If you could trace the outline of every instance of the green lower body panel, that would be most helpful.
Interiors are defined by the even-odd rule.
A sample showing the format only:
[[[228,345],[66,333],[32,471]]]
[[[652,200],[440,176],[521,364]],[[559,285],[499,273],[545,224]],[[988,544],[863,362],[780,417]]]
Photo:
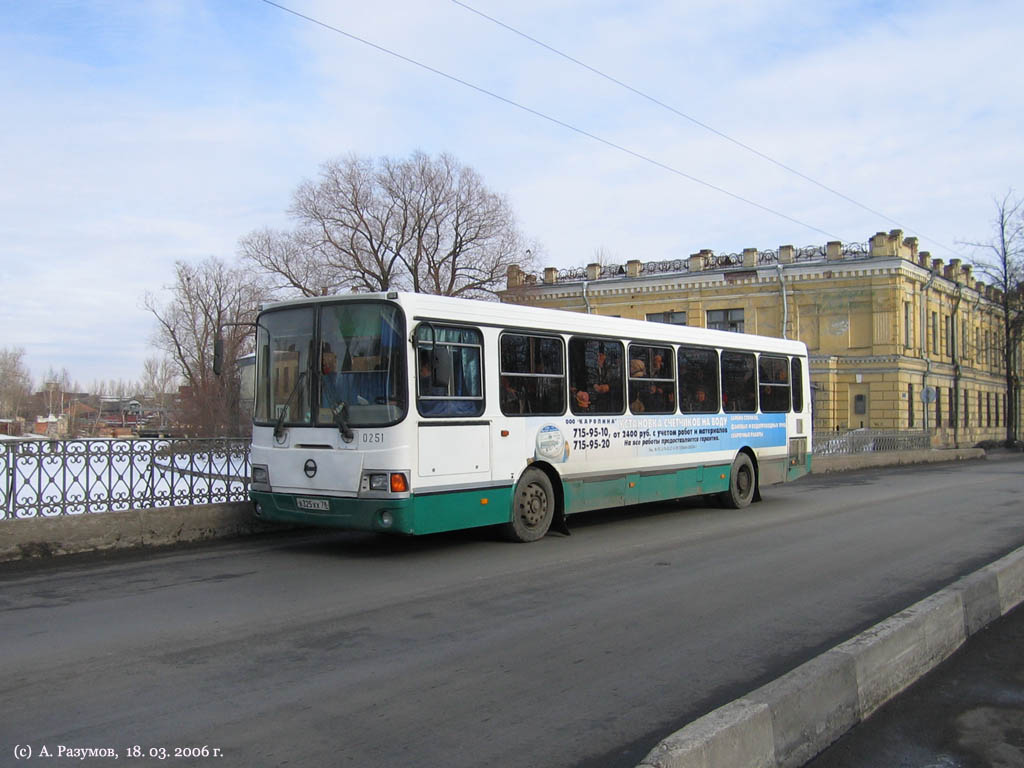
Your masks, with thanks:
[[[609,478],[566,480],[564,484],[565,508],[567,515],[590,510],[667,500],[698,495],[717,493],[728,489],[730,467],[726,465],[696,467],[652,474],[633,473]]]
[[[251,491],[250,496],[257,505],[257,517],[264,520],[302,525],[338,528],[357,531],[389,532],[414,535],[456,530],[509,522],[511,515],[511,487],[492,488],[424,494],[415,494],[403,499],[364,499]],[[298,508],[297,499],[315,499],[327,503],[328,509],[316,511]]]
[[[804,462],[800,464],[791,464],[788,469],[786,477],[786,482],[791,481],[810,473],[812,464],[812,456],[808,453],[805,458]]]

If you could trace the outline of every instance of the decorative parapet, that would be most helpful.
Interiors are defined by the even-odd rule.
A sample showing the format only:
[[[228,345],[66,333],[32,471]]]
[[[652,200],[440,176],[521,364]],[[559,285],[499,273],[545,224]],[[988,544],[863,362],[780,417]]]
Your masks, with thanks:
[[[623,264],[606,264],[590,263],[586,267],[564,268],[546,267],[541,275],[524,274],[515,264],[508,271],[508,287],[512,288],[539,283],[550,284],[611,279],[642,278],[665,274],[692,274],[701,272],[736,269],[749,269],[777,264],[787,265],[824,261],[833,262],[857,260],[897,255],[913,260],[927,269],[929,253],[918,251],[917,239],[911,238],[903,239],[901,230],[894,230],[890,233],[878,233],[868,242],[852,243],[830,242],[826,245],[810,245],[799,248],[789,245],[780,246],[777,250],[759,250],[749,247],[740,252],[717,253],[709,249],[703,249],[685,258],[657,261],[644,261],[632,259]]]

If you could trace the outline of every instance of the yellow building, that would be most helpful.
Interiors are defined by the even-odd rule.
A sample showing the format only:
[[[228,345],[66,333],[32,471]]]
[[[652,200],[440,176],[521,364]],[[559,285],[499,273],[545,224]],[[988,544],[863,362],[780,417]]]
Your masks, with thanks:
[[[874,235],[867,244],[829,243],[825,246],[797,249],[788,245],[772,251],[745,250],[740,254],[716,255],[706,249],[685,259],[663,262],[628,261],[625,265],[593,265],[573,270],[544,269],[543,275],[529,275],[512,266],[501,300],[505,302],[793,338],[806,342],[810,353],[816,434],[862,428],[894,430],[929,429],[934,446],[968,446],[983,440],[1003,440],[1006,434],[1007,392],[1001,347],[1003,339],[998,290],[972,279],[971,267],[954,258],[948,264],[917,249],[917,241],[898,230]]]

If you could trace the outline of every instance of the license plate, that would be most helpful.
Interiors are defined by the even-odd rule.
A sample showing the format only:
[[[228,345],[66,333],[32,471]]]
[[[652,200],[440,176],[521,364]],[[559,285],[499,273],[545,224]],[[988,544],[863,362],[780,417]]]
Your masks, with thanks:
[[[296,498],[296,506],[300,509],[319,511],[329,511],[329,501],[326,499],[304,498]]]

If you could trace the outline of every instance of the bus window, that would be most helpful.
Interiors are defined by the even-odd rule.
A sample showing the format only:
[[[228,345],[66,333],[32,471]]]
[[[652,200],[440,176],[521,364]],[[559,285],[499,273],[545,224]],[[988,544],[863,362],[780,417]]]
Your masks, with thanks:
[[[352,426],[380,426],[397,422],[404,416],[407,404],[404,346],[404,321],[398,307],[378,302],[346,302],[321,305],[319,362],[315,363],[313,379],[318,393],[317,424],[322,425],[335,425],[336,409],[344,402]]]
[[[798,413],[803,411],[803,394],[802,371],[802,364],[800,358],[792,358],[791,363],[791,372],[792,400],[793,410]]]
[[[569,343],[570,407],[574,414],[619,414],[624,413],[623,360],[623,347],[621,343],[597,339],[574,337]]]
[[[717,351],[713,349],[681,346],[678,350],[679,392],[680,411],[684,413],[717,413],[719,409],[719,364]]]
[[[562,415],[565,411],[565,398],[566,390],[563,339],[550,337],[506,333],[500,337],[500,374],[501,390],[499,398],[502,413],[506,415]]]
[[[762,412],[788,412],[790,408],[789,367],[787,358],[771,356],[762,354],[758,361],[758,368],[760,407]]]
[[[417,406],[420,414],[425,417],[478,416],[484,412],[484,402],[482,384],[482,336],[477,328],[446,326],[423,323],[417,327]]]
[[[671,348],[631,344],[629,348],[629,396],[630,408],[633,413],[643,413],[660,414],[675,412],[675,383],[673,373],[673,358]]]
[[[720,354],[723,409],[728,412],[752,413],[757,411],[756,363],[755,354],[724,351]]]

